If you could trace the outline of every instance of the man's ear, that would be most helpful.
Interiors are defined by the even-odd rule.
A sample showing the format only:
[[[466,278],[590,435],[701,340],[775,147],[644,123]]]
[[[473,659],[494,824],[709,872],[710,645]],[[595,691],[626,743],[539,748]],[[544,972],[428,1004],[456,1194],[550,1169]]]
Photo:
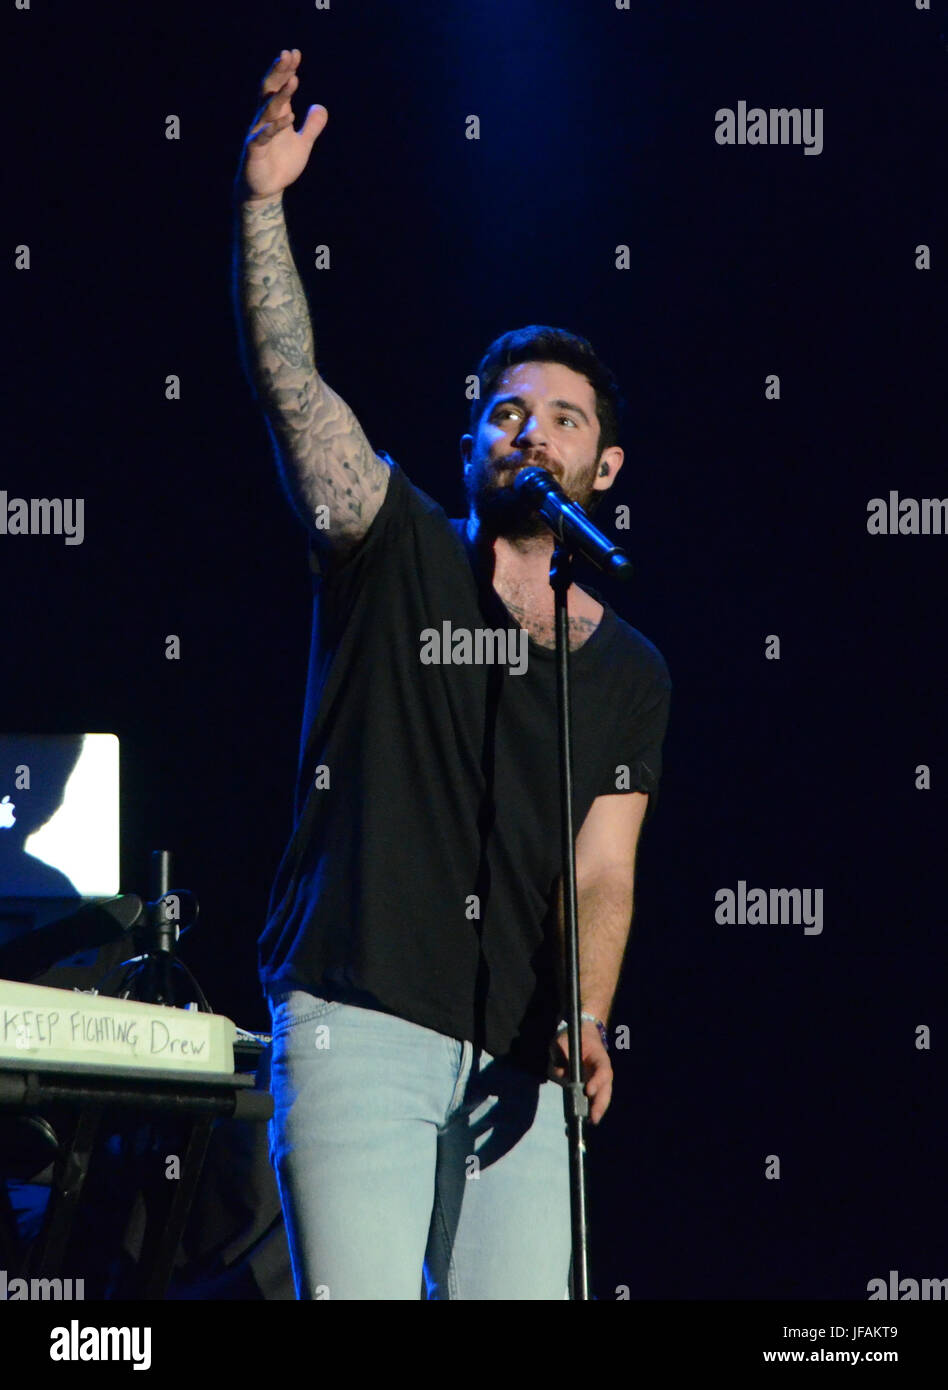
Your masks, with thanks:
[[[465,473],[469,472],[471,465],[471,455],[474,440],[472,434],[466,433],[460,437],[460,452],[464,470]]]
[[[612,486],[624,460],[624,451],[618,446],[613,446],[604,450],[600,457],[593,485],[594,490],[605,490]]]

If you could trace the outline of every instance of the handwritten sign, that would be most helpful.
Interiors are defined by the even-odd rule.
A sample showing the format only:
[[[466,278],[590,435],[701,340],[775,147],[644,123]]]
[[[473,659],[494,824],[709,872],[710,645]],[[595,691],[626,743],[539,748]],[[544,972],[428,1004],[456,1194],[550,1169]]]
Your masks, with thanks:
[[[0,980],[0,1058],[31,1058],[69,1062],[105,1062],[130,1065],[232,1072],[234,1024],[221,1016],[126,1000],[117,1000]]]

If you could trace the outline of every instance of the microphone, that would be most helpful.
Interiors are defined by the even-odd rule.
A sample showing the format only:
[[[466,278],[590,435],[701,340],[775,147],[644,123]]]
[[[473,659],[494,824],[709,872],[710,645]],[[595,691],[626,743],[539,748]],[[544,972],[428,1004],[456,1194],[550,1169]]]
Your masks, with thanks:
[[[633,566],[625,552],[595,527],[583,509],[568,497],[549,471],[539,467],[528,467],[518,473],[512,484],[514,492],[534,510],[538,511],[560,541],[573,547],[600,569],[625,580],[632,578]]]

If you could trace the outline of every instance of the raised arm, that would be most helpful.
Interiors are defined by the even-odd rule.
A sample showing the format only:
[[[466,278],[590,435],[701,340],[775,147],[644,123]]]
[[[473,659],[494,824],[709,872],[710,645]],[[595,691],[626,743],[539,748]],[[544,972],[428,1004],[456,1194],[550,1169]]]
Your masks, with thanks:
[[[388,465],[374,453],[352,409],[317,373],[312,325],[305,295],[290,249],[283,207],[283,190],[300,175],[329,116],[324,106],[311,106],[300,132],[294,132],[290,99],[298,84],[299,50],[284,50],[264,79],[261,92],[264,101],[246,139],[235,185],[234,298],[244,367],[270,427],[281,475],[291,503],[310,531],[332,551],[346,551],[362,539],[384,500],[390,473]]]

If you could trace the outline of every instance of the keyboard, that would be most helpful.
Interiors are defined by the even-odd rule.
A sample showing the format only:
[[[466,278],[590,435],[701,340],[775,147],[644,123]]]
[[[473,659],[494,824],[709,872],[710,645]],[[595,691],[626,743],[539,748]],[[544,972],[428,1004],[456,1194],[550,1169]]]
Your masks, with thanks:
[[[86,1065],[126,1071],[192,1073],[234,1074],[234,1044],[238,1031],[230,1019],[219,1015],[0,979],[0,1063]]]

